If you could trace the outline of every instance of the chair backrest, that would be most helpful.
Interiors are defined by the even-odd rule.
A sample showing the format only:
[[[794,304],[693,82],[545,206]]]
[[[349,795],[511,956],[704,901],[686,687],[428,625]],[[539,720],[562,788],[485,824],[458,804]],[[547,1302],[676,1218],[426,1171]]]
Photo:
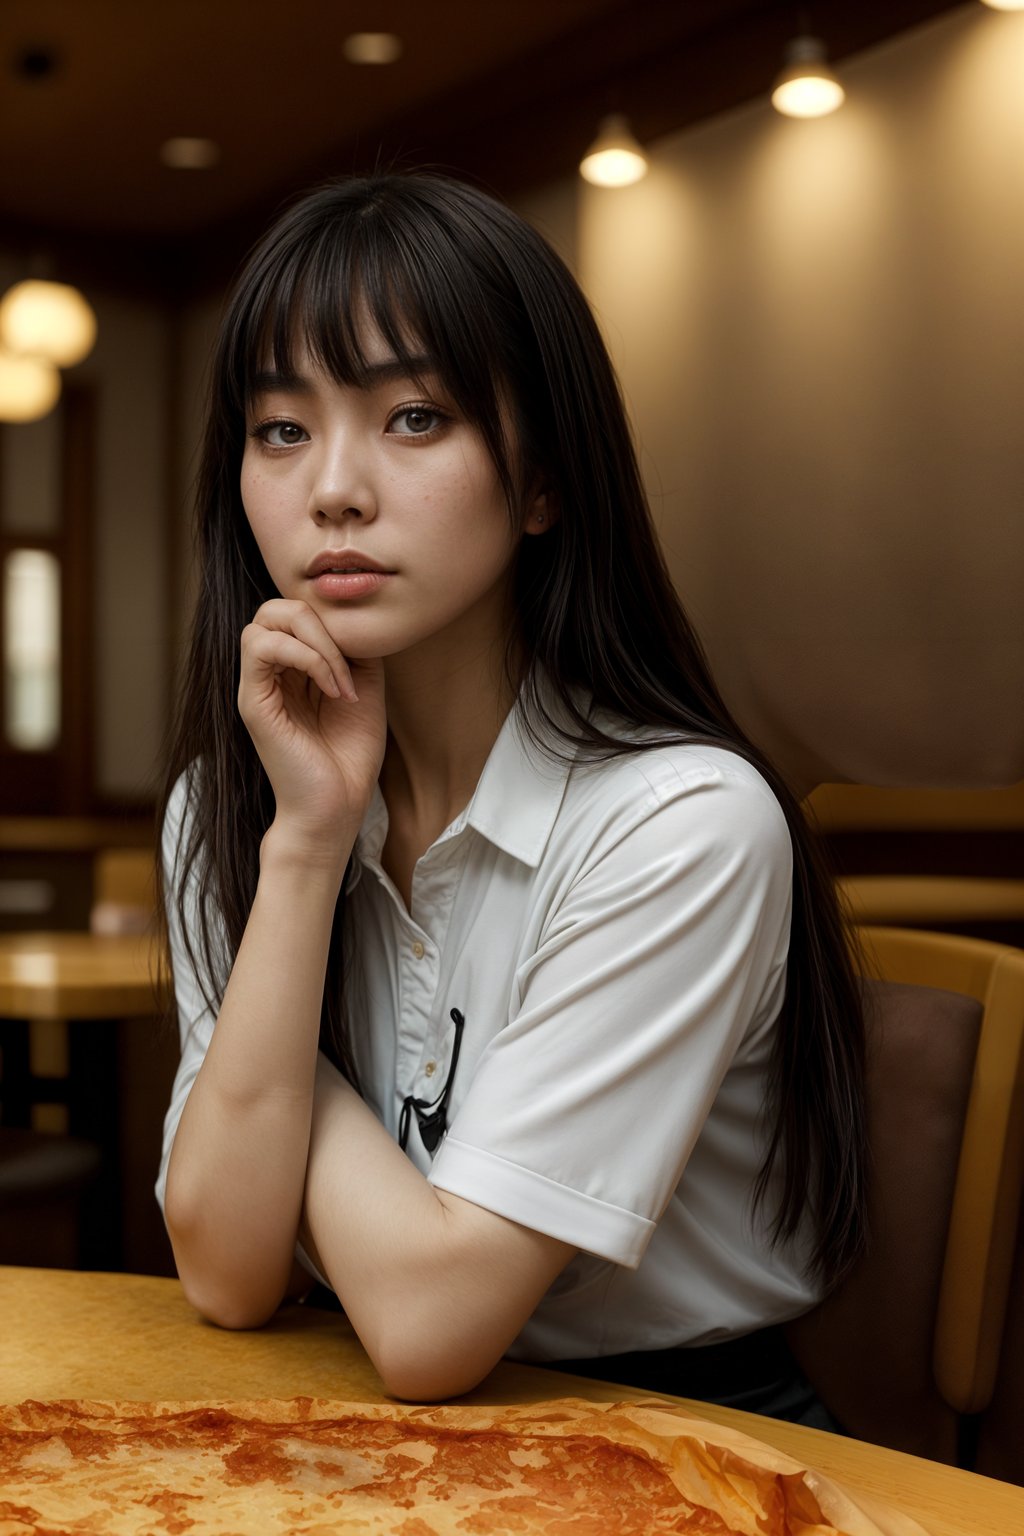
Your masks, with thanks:
[[[1024,951],[972,938],[884,928],[862,929],[866,950],[884,976],[923,986],[948,988],[976,999],[983,1007],[982,1024],[962,1141],[939,1296],[934,1351],[935,1379],[944,1398],[962,1415],[981,1411],[990,1401],[998,1367],[1024,1179]]]
[[[872,1239],[869,1252],[843,1284],[814,1312],[790,1325],[790,1342],[812,1382],[852,1434],[938,1459],[956,1459],[957,1415],[976,1411],[989,1401],[996,1373],[1024,1161],[1024,953],[1004,946],[953,936],[888,929],[862,929],[860,934],[872,979],[865,980],[865,1012],[869,1045],[868,1110],[874,1166],[869,1205]]]

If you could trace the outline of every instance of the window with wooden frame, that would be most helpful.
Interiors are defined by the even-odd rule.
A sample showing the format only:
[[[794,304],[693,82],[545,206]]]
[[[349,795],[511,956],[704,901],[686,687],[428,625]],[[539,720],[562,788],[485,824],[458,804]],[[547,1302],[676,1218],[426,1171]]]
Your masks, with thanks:
[[[0,425],[0,815],[86,814],[94,807],[93,741],[92,518],[94,397],[91,389],[68,384],[58,408],[37,423]]]

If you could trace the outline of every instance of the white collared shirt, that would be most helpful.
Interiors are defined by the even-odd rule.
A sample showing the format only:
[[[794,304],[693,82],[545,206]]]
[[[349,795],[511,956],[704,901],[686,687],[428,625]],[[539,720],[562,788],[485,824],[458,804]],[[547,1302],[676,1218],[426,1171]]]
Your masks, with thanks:
[[[357,840],[346,899],[346,1007],[362,1093],[395,1137],[405,1096],[433,1103],[447,1079],[454,1040],[453,1007],[466,1019],[448,1110],[449,1132],[431,1159],[413,1117],[406,1152],[434,1185],[581,1250],[545,1296],[510,1353],[520,1359],[574,1358],[716,1341],[799,1314],[817,1301],[819,1289],[805,1277],[803,1244],[770,1249],[764,1223],[751,1215],[751,1191],[765,1150],[761,1120],[774,1023],[782,1001],[790,920],[791,844],[782,810],[763,779],[742,757],[721,748],[668,744],[597,763],[555,763],[527,742],[514,710],[502,728],[469,805],[416,863],[409,911],[381,864],[388,814],[378,789]],[[161,1204],[173,1135],[214,1026],[171,916],[172,948],[183,1052],[166,1122],[158,1195]],[[173,795],[164,832],[164,858],[172,864],[185,800],[183,781]]]

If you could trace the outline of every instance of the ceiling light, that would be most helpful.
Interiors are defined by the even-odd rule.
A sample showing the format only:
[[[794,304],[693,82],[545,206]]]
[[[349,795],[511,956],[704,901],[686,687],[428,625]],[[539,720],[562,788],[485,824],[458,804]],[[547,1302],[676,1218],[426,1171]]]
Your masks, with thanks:
[[[647,174],[648,163],[642,147],[633,134],[624,113],[612,113],[601,120],[597,136],[588,149],[580,164],[580,175],[593,184],[606,187],[621,187],[637,182]]]
[[[819,117],[836,110],[844,101],[845,93],[839,79],[827,64],[824,45],[819,38],[803,35],[793,40],[786,49],[786,65],[775,81],[771,99],[776,110],[785,115],[803,118]]]
[[[345,38],[343,45],[344,56],[351,63],[362,65],[386,65],[395,62],[402,52],[402,41],[396,34],[385,32],[357,32]]]
[[[95,343],[97,328],[95,312],[82,294],[71,285],[35,279],[15,283],[0,300],[0,343],[9,353],[37,358],[62,367],[72,366],[86,357]]]
[[[183,136],[170,138],[163,143],[160,150],[160,157],[163,164],[174,169],[199,170],[210,168],[220,160],[220,146],[214,141],[208,138]]]
[[[0,350],[0,422],[29,422],[43,417],[55,406],[60,395],[61,381],[57,367],[40,358],[16,356]]]

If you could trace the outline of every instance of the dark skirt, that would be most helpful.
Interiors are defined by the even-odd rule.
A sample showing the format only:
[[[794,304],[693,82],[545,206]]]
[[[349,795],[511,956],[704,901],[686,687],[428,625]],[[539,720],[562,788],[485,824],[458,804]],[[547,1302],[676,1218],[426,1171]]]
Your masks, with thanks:
[[[661,1394],[690,1398],[843,1434],[843,1429],[816,1395],[794,1359],[781,1326],[772,1326],[745,1336],[710,1345],[637,1352],[582,1359],[535,1363],[551,1370],[612,1382]]]

